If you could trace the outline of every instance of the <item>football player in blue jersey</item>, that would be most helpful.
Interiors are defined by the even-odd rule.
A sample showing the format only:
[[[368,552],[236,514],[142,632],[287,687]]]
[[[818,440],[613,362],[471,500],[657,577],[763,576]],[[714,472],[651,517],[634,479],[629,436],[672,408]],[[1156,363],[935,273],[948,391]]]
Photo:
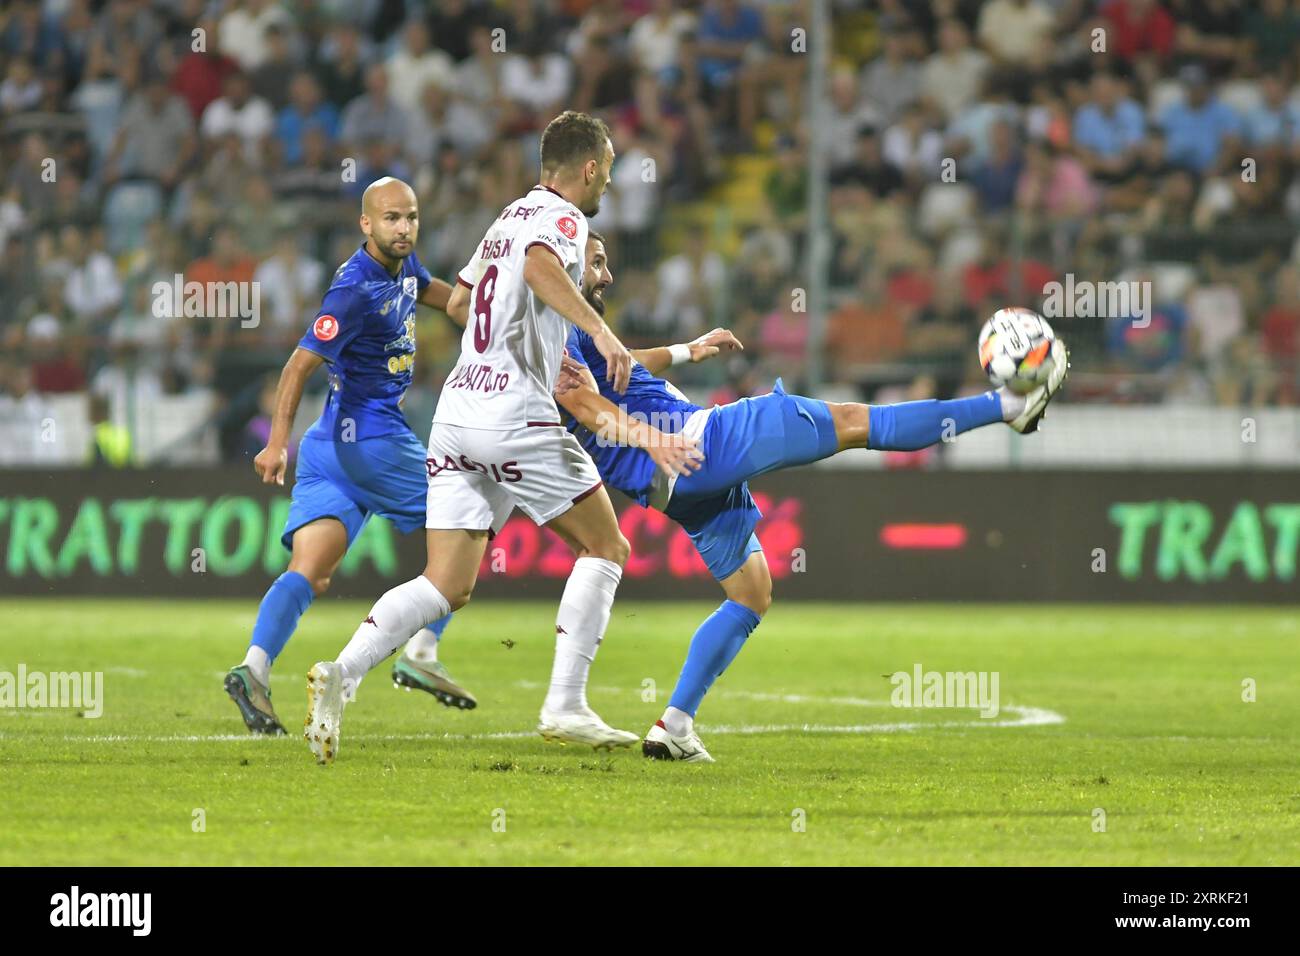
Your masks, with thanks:
[[[290,509],[281,541],[292,552],[287,570],[273,583],[261,602],[245,660],[228,673],[223,684],[252,733],[281,734],[285,732],[271,704],[269,670],[314,598],[324,593],[343,557],[372,514],[385,515],[403,534],[424,527],[427,489],[425,444],[411,430],[398,406],[413,377],[415,303],[446,311],[451,285],[431,276],[414,252],[419,226],[416,195],[405,182],[388,177],[373,182],[363,193],[360,227],[367,240],[336,272],[315,319],[284,367],[278,384],[270,439],[253,463],[263,482],[284,485],[289,437],[306,382],[323,363],[329,365],[329,387],[323,412],[301,439]],[[476,698],[456,684],[435,660],[414,660],[404,665],[407,678],[449,705],[472,709]]]
[[[729,331],[718,329],[690,343],[634,352],[636,361],[627,390],[620,395],[606,382],[604,363],[588,337],[576,330],[571,333],[556,398],[568,417],[566,423],[592,457],[603,480],[644,506],[659,509],[683,527],[727,598],[696,631],[668,707],[643,740],[642,749],[646,757],[689,762],[713,762],[694,729],[693,720],[710,685],[728,667],[771,604],[771,575],[754,529],[761,515],[749,490],[748,481],[767,472],[812,463],[848,449],[917,450],[977,427],[1005,421],[1020,434],[1036,431],[1048,405],[1063,384],[1068,368],[1068,350],[1059,338],[1053,345],[1054,369],[1047,383],[1024,396],[1003,388],[973,397],[944,401],[930,400],[878,406],[854,403],[832,403],[786,393],[778,378],[772,393],[706,409],[696,405],[658,374],[675,364],[699,361],[743,346]],[[619,417],[644,420],[665,434],[681,432],[698,439],[705,457],[698,471],[673,477],[655,468],[644,450],[619,445],[608,439]],[[587,246],[582,292],[598,313],[604,313],[603,291],[612,283],[602,236],[592,231]],[[437,639],[425,631],[408,643],[407,656]]]

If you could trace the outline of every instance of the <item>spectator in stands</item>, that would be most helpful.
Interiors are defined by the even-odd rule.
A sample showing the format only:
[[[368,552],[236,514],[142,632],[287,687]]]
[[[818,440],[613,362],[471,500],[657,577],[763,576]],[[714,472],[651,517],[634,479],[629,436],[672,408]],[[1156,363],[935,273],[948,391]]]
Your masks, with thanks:
[[[279,22],[272,22],[266,29],[267,56],[262,63],[247,73],[253,97],[266,102],[275,113],[281,111],[288,103],[288,89],[284,79],[293,75],[300,66],[291,48],[291,33]]]
[[[218,22],[218,50],[235,59],[244,71],[254,71],[269,58],[268,31],[273,24],[286,29],[292,27],[288,12],[275,0],[236,0]]]
[[[341,25],[334,29],[319,51],[315,66],[316,76],[326,101],[339,108],[351,103],[366,92],[366,71],[357,30],[345,25]]]
[[[431,84],[445,89],[453,83],[454,65],[450,56],[444,51],[431,46],[427,24],[419,20],[410,20],[403,30],[401,44],[388,58],[385,64],[392,99],[408,113],[419,109],[425,88]]]
[[[765,32],[762,16],[758,9],[739,0],[709,0],[701,13],[697,33],[698,68],[707,96],[714,105],[716,120],[729,127],[733,116],[742,147],[750,142],[757,117],[759,66],[764,56]]]
[[[279,346],[290,344],[300,338],[319,303],[325,289],[327,273],[323,264],[307,255],[300,248],[296,232],[287,230],[279,234],[275,242],[274,254],[259,264],[254,274],[260,292],[261,314],[260,335]]]
[[[1300,45],[1300,10],[1296,10],[1293,3],[1288,9],[1287,0],[1261,0],[1258,4],[1247,10],[1243,25],[1243,32],[1247,48],[1245,56],[1249,62],[1257,63],[1262,73],[1267,76],[1294,58],[1296,48]]]
[[[696,226],[687,230],[682,251],[663,260],[658,267],[655,277],[659,295],[654,306],[654,320],[657,327],[672,341],[687,340],[713,327],[715,318],[721,320],[721,308],[728,278],[727,267],[722,257],[711,247],[707,228]]]
[[[683,41],[695,27],[695,18],[689,11],[678,9],[675,0],[655,0],[652,10],[633,24],[629,32],[629,50],[633,63],[638,69],[660,77],[673,71],[680,71],[679,62]]]
[[[943,137],[935,123],[936,113],[925,100],[906,108],[898,122],[885,130],[881,145],[882,156],[891,166],[902,174],[908,183],[914,187],[939,178],[943,158]]]
[[[1246,145],[1255,149],[1275,150],[1279,155],[1292,145],[1300,141],[1300,104],[1292,102],[1287,84],[1283,75],[1279,73],[1269,73],[1260,77],[1261,102],[1243,117],[1242,135]]]
[[[294,75],[289,87],[289,103],[280,111],[276,121],[275,134],[280,146],[282,162],[286,165],[291,166],[303,161],[303,137],[307,130],[314,129],[322,132],[326,144],[332,144],[338,134],[339,116],[333,104],[323,101],[319,83],[309,71],[303,71]]]
[[[204,112],[199,129],[208,149],[213,141],[232,135],[239,137],[246,158],[253,163],[262,159],[262,144],[274,130],[274,113],[269,103],[254,95],[248,76],[240,70],[227,75],[223,87],[223,95],[208,105]]]
[[[938,30],[938,50],[927,58],[922,69],[920,94],[938,104],[947,122],[956,119],[975,97],[981,87],[984,75],[990,66],[989,58],[983,53],[971,47],[968,30],[960,20],[948,19],[941,23]]]
[[[1174,19],[1156,0],[1105,0],[1098,9],[1107,31],[1107,49],[1126,61],[1147,55],[1163,58],[1169,56],[1173,50],[1176,26]]]
[[[1076,111],[1073,124],[1073,139],[1076,155],[1091,175],[1101,183],[1121,182],[1135,162],[1146,132],[1144,115],[1140,105],[1124,95],[1122,82],[1110,72],[1099,70],[1091,77],[1089,102]]]
[[[241,458],[249,462],[266,446],[270,436],[272,418],[274,414],[277,385],[277,376],[269,374],[263,379],[262,386],[258,394],[258,410],[245,426],[240,438],[239,454]],[[287,446],[287,461],[292,466],[295,461],[298,444],[297,439],[291,439]]]
[[[48,394],[78,392],[85,388],[85,373],[84,362],[78,342],[66,333],[55,315],[45,312],[33,317],[27,324],[26,337],[28,348],[27,359],[33,375],[33,386],[39,393]]]
[[[1281,379],[1281,400],[1293,405],[1300,404],[1300,267],[1288,263],[1279,269],[1274,278],[1272,304],[1265,313],[1261,325],[1263,351],[1277,363]]]
[[[1005,212],[1012,206],[1024,164],[1012,123],[1005,120],[998,120],[991,125],[989,131],[989,153],[985,160],[976,164],[970,178],[971,183],[977,192],[982,210],[993,214]]]
[[[125,180],[141,180],[152,181],[169,190],[176,186],[195,152],[194,124],[183,101],[169,91],[163,76],[157,72],[149,74],[142,91],[132,96],[124,111],[116,137],[105,163],[104,180],[109,183]]]
[[[1022,69],[1039,68],[1049,61],[1052,48],[1052,32],[1055,21],[1052,10],[1044,0],[990,0],[981,6],[978,24],[978,37],[982,46],[1000,63]]]
[[[37,76],[30,61],[26,57],[17,56],[10,61],[5,78],[0,84],[0,115],[8,116],[13,114],[36,109],[42,100],[43,92],[41,81]]]
[[[365,73],[366,93],[348,103],[342,114],[341,137],[344,148],[354,156],[368,145],[376,143],[397,145],[401,143],[409,126],[409,118],[406,110],[394,100],[389,93],[388,74],[383,66],[377,64],[368,67]]]
[[[874,128],[862,127],[856,138],[857,148],[851,161],[832,170],[830,180],[831,186],[860,186],[879,198],[887,198],[905,187],[903,177],[895,166],[885,160],[882,154],[880,137]]]
[[[196,123],[200,121],[207,106],[222,95],[226,77],[241,68],[234,58],[206,47],[195,50],[192,42],[186,44],[170,82],[170,88],[186,102]],[[205,37],[217,36],[216,20],[205,19],[200,21],[197,28],[203,31]],[[105,58],[104,62],[107,66],[110,62]]]
[[[1225,152],[1236,144],[1241,131],[1240,120],[1231,108],[1214,97],[1204,68],[1193,63],[1179,71],[1179,78],[1186,91],[1186,102],[1172,104],[1162,114],[1159,121],[1166,137],[1167,157],[1171,163],[1199,175],[1212,171],[1222,162]]]
[[[875,106],[880,122],[887,125],[896,121],[905,109],[913,104],[920,97],[921,67],[910,55],[910,48],[914,42],[912,34],[900,29],[885,33],[882,53],[868,64],[863,73],[861,85],[861,102]]]
[[[82,231],[74,226],[67,226],[60,233],[61,252],[68,265],[64,287],[64,299],[78,326],[84,330],[93,330],[102,325],[116,310],[122,299],[123,292],[112,259],[100,249],[92,248]]]

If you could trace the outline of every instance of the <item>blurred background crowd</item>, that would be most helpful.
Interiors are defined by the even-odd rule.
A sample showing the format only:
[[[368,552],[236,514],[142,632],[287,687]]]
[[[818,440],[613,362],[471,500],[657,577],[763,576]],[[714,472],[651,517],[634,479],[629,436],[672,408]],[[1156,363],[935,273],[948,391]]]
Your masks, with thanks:
[[[39,417],[49,396],[79,394],[99,435],[92,453],[111,464],[141,464],[130,431],[171,396],[192,396],[174,441],[215,422],[222,456],[235,461],[261,448],[275,375],[314,314],[334,268],[357,248],[360,191],[383,174],[411,181],[421,200],[420,258],[433,273],[450,280],[502,207],[535,183],[538,136],[548,119],[567,107],[598,113],[609,121],[619,159],[596,227],[611,238],[611,318],[631,346],[679,342],[723,324],[746,342],[742,358],[681,370],[680,383],[701,403],[766,391],[777,374],[792,388],[843,399],[892,402],[986,388],[973,353],[981,321],[1007,303],[1042,308],[1051,281],[1148,283],[1150,322],[1119,314],[1052,318],[1076,351],[1070,402],[1294,406],[1300,403],[1300,0],[845,0],[831,3],[834,42],[822,101],[809,104],[808,0],[6,0],[0,25],[0,418]],[[183,280],[258,282],[262,300],[258,325],[160,307],[154,287]],[[407,415],[423,435],[440,385],[456,358],[460,333],[439,315],[424,313]],[[820,334],[805,310],[809,227],[829,233],[828,302]],[[808,203],[810,135],[826,134],[828,198],[824,211]]]

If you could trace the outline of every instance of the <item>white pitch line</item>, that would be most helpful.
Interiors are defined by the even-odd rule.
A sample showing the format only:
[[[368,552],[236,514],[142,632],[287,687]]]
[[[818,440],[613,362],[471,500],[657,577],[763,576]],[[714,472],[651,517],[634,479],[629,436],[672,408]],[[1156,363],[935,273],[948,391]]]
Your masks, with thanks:
[[[866,724],[833,725],[827,724],[713,725],[701,724],[699,730],[706,735],[746,735],[796,732],[826,734],[851,734],[894,733],[940,728],[1012,728],[1064,724],[1065,717],[1049,709],[1005,704],[1001,709],[1004,713],[1015,715],[1012,719],[989,719],[977,717],[973,720],[887,722]],[[248,734],[184,735],[144,735],[84,734],[63,736],[64,741],[105,743],[126,742],[174,743],[222,742],[247,742],[269,738]],[[472,734],[438,733],[404,734],[349,734],[347,740],[354,742],[462,740],[503,740],[536,738],[536,731],[504,731]],[[813,703],[867,707],[890,707],[888,701],[849,697],[821,697],[805,695],[718,690],[720,696],[793,704]],[[597,693],[626,694],[629,688],[594,687],[588,689]],[[516,685],[526,689],[537,689],[547,685],[520,680]],[[0,738],[15,736],[0,733]]]

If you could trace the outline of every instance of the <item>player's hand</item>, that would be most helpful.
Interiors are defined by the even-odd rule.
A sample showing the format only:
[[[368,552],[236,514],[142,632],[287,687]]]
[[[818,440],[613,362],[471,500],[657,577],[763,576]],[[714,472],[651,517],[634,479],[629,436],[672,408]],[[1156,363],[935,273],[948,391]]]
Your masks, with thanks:
[[[268,446],[255,456],[253,464],[256,472],[265,484],[274,483],[283,486],[287,463],[287,449],[281,446]]]
[[[729,330],[721,328],[717,328],[688,343],[692,363],[698,363],[715,356],[724,351],[729,352],[743,350],[743,345],[735,335]]]
[[[554,391],[555,396],[558,397],[585,385],[582,373],[585,367],[571,358],[566,354],[562,358],[560,371],[558,375]]]
[[[669,477],[693,473],[699,469],[705,458],[697,440],[679,434],[663,434],[645,450],[657,466]]]
[[[606,379],[612,383],[615,392],[622,394],[626,392],[630,379],[632,356],[623,344],[606,325],[592,340],[606,362]]]

